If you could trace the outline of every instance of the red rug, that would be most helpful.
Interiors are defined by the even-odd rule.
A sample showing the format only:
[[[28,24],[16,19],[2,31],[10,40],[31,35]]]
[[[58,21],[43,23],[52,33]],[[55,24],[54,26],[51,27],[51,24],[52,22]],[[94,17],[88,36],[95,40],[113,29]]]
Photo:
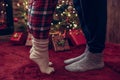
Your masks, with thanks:
[[[85,46],[81,46],[76,48],[72,48],[71,51],[59,52],[55,53],[53,49],[51,49],[49,50],[50,54],[50,59],[54,64],[54,66],[56,70],[57,71],[53,74],[49,75],[41,74],[36,64],[29,60],[29,51],[30,47],[22,46],[15,46],[11,44],[8,42],[0,42],[0,80],[120,80],[120,46],[115,45],[111,44],[106,44],[106,47],[104,51],[104,55],[105,65],[104,69],[100,70],[96,70],[85,72],[80,73],[80,72],[75,73],[66,71],[64,68],[65,64],[62,62],[66,59],[77,56],[83,52],[85,48]]]

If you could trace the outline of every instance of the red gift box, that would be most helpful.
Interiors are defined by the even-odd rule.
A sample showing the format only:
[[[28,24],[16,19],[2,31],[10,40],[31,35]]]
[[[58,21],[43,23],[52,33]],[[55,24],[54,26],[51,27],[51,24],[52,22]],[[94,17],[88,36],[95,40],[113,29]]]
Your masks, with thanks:
[[[26,46],[32,46],[32,34],[28,33],[27,39],[25,45]]]
[[[86,44],[86,40],[84,35],[82,31],[83,30],[76,29],[72,29],[74,30],[69,30],[68,35],[68,36],[73,44],[76,46],[77,46],[81,45]]]
[[[63,51],[70,50],[70,48],[67,38],[66,40],[63,36],[57,35],[53,36],[52,37],[52,41],[54,48],[55,51]]]
[[[25,44],[27,36],[27,34],[22,32],[16,32],[11,36],[10,41],[14,44]]]

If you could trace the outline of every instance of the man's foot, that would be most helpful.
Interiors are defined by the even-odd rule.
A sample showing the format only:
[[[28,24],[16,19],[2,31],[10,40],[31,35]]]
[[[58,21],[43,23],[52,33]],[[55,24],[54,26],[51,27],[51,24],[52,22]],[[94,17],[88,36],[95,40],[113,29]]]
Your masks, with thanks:
[[[76,72],[82,72],[95,69],[100,69],[104,67],[104,63],[102,57],[102,53],[97,53],[97,54],[89,52],[88,52],[85,57],[81,60],[75,62],[69,65],[65,66],[65,68],[67,71]]]
[[[88,46],[86,44],[86,48],[84,52],[84,53],[81,54],[81,55],[74,58],[71,58],[64,61],[65,64],[70,64],[74,62],[78,61],[84,58],[88,50]]]
[[[81,54],[81,55],[74,58],[71,58],[64,61],[65,64],[70,64],[79,60],[80,60],[85,57],[86,53],[85,53]]]

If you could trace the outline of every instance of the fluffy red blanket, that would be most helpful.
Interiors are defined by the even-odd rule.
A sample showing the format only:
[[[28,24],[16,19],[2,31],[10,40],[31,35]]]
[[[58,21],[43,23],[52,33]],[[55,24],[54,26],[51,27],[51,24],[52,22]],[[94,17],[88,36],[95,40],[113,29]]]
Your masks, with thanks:
[[[106,44],[106,47],[104,51],[104,56],[105,66],[104,68],[100,70],[96,70],[85,72],[80,73],[80,72],[75,73],[66,71],[64,68],[65,64],[62,62],[66,59],[80,55],[84,51],[85,47],[86,46],[80,46],[76,48],[71,48],[71,50],[70,51],[58,52],[54,52],[54,50],[52,49],[49,50],[50,56],[50,60],[54,63],[53,67],[54,66],[56,70],[56,72],[50,75],[41,74],[41,73],[38,68],[36,64],[29,60],[29,51],[30,47],[22,46],[17,46],[13,45],[8,42],[0,42],[0,80],[120,80],[120,46],[111,44]]]

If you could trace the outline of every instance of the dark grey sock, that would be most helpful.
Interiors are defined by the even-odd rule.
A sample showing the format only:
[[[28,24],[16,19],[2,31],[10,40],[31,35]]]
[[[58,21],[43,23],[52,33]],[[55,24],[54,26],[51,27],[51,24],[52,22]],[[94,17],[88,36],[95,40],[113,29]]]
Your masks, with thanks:
[[[86,49],[85,49],[84,53],[81,54],[81,55],[74,58],[71,58],[64,61],[65,64],[70,64],[79,60],[80,60],[85,57],[86,54],[88,50],[88,45],[86,45]]]
[[[95,69],[99,69],[104,67],[104,61],[103,63],[102,53],[94,54],[88,51],[85,57],[81,60],[75,62],[69,65],[65,66],[65,69],[72,72],[77,72],[78,71],[82,72]]]

